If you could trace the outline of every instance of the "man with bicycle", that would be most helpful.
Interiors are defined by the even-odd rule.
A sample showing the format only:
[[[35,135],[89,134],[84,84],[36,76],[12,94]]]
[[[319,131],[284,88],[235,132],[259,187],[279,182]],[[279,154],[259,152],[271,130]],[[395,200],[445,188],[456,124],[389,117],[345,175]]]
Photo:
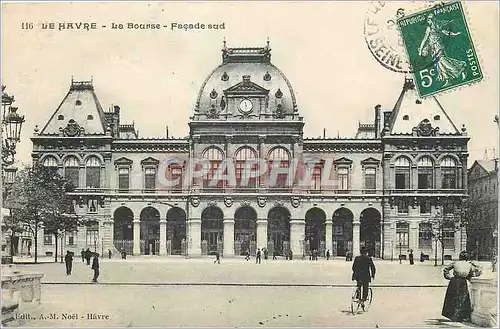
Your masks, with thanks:
[[[362,300],[363,304],[366,300],[368,295],[369,283],[372,281],[370,280],[375,278],[376,269],[372,259],[367,255],[368,253],[366,248],[362,246],[361,251],[361,255],[355,257],[352,268],[353,273],[352,276],[352,281],[357,280],[357,286],[359,289],[357,299],[359,299],[359,292],[363,291],[362,292]]]

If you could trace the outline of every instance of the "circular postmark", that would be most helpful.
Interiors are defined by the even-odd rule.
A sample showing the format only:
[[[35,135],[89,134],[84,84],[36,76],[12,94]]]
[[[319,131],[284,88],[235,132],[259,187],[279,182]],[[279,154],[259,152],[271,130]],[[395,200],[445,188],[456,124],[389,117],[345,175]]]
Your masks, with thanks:
[[[412,73],[412,68],[408,60],[403,40],[400,35],[397,24],[397,19],[426,5],[432,5],[432,2],[414,2],[398,3],[390,1],[373,1],[370,5],[365,18],[364,27],[364,34],[366,43],[371,53],[380,64],[386,68],[395,72],[402,73]]]

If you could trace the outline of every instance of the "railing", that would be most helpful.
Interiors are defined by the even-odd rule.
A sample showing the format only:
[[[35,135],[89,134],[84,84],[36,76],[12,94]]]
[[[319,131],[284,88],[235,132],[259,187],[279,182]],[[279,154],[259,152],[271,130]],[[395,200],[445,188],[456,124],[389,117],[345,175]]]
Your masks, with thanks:
[[[389,195],[393,196],[442,195],[468,195],[467,189],[389,189],[385,190],[377,189],[337,189],[331,188],[311,189],[300,186],[294,186],[292,187],[258,187],[253,188],[235,187],[206,188],[200,187],[195,187],[183,189],[178,189],[156,188],[155,190],[137,189],[99,188],[78,188],[70,194],[80,195],[85,194],[97,195],[102,194],[159,194],[240,194],[266,194],[270,193],[285,194],[333,195],[338,196],[364,196]]]

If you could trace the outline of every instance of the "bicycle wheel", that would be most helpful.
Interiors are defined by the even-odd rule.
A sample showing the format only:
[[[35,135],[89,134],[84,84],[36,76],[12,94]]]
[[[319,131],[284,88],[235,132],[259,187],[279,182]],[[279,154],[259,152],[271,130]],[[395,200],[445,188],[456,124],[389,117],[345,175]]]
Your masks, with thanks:
[[[368,289],[368,293],[367,300],[364,302],[363,307],[363,311],[368,311],[371,305],[373,297],[372,289],[370,288]]]
[[[354,292],[351,298],[351,312],[354,316],[358,311],[360,306],[360,300],[358,297],[358,295],[359,297],[361,292],[359,287],[357,287]]]

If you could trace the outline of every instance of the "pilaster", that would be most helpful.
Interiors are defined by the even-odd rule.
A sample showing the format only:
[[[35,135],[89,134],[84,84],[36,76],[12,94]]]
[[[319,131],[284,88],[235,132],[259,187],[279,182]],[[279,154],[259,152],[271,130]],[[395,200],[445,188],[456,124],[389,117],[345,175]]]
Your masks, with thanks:
[[[201,219],[191,219],[188,223],[189,227],[188,246],[188,256],[191,257],[201,257],[201,223],[202,223]]]
[[[332,239],[333,229],[333,222],[331,219],[327,219],[325,225],[325,235],[326,251],[330,250],[330,255],[332,255],[333,249],[333,243]]]
[[[303,241],[305,236],[305,220],[291,220],[290,223],[290,247],[293,253],[294,258],[295,257],[299,257],[299,255],[302,255],[301,245],[301,241]]]
[[[139,256],[141,252],[140,249],[140,220],[141,219],[137,218],[133,220],[133,255],[135,256]]]
[[[223,231],[224,229],[223,237],[223,255],[225,258],[234,257],[234,225],[235,221],[232,219],[224,219],[223,224]]]
[[[267,248],[268,241],[267,237],[267,233],[268,223],[267,219],[261,219],[256,221],[257,227],[257,248]]]
[[[167,238],[167,221],[166,219],[162,219],[159,221],[160,227],[160,232],[159,251],[159,255],[162,256],[163,256],[167,254],[166,242]]]
[[[359,219],[355,218],[355,219],[353,222],[353,256],[356,256],[360,254],[360,223]]]

